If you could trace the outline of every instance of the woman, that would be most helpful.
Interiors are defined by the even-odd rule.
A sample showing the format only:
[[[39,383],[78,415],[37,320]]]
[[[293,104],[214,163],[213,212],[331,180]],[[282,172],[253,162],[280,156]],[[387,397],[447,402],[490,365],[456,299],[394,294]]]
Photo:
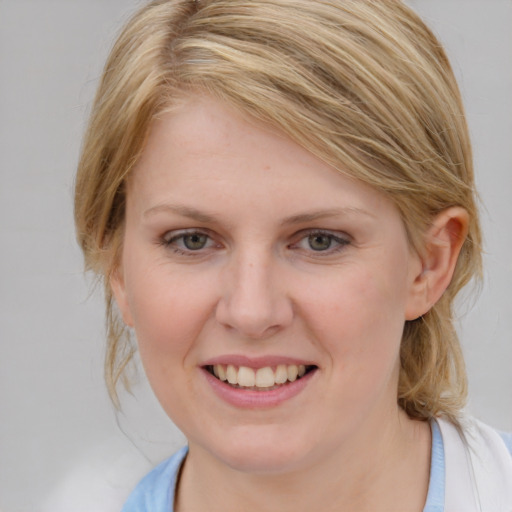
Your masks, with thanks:
[[[275,1],[153,1],[135,15],[120,36],[107,63],[84,144],[76,185],[76,223],[87,266],[105,278],[109,325],[107,379],[112,396],[134,351],[128,333],[133,328],[146,374],[162,407],[188,438],[188,446],[150,473],[130,496],[124,511],[250,510],[509,510],[512,505],[512,462],[506,445],[511,439],[460,415],[467,389],[464,366],[452,319],[452,303],[458,291],[480,272],[480,236],[469,139],[458,89],[441,45],[419,19],[400,2],[283,0]]]

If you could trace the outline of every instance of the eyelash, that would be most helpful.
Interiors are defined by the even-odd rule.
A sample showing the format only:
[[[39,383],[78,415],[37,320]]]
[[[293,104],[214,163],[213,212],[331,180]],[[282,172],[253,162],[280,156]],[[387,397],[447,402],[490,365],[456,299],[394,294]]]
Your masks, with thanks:
[[[287,248],[300,250],[300,243],[306,241],[309,245],[309,249],[303,249],[316,256],[328,255],[337,253],[343,250],[351,241],[348,235],[341,236],[332,232],[318,229],[313,229],[298,233],[296,237],[297,241],[288,245]],[[208,231],[202,230],[179,231],[169,238],[168,235],[172,233],[166,233],[159,242],[163,246],[171,250],[176,254],[191,257],[196,257],[204,255],[204,249],[209,249],[211,245],[215,243]],[[177,243],[180,239],[184,243],[185,237],[191,237],[195,235],[201,237],[206,237],[205,247],[201,247],[197,249],[183,248],[178,246]],[[311,240],[316,237],[326,237],[329,242],[329,246],[325,249],[320,249],[316,250],[311,247]],[[334,243],[336,247],[330,247]]]
[[[171,250],[177,254],[187,256],[197,256],[201,255],[204,248],[200,248],[196,250],[186,248],[182,248],[177,245],[177,242],[180,240],[184,241],[185,237],[191,237],[195,235],[198,236],[207,238],[206,244],[213,242],[213,239],[207,231],[191,230],[189,231],[182,231],[178,232],[169,238],[168,235],[171,233],[166,233],[162,238],[160,242],[164,247]]]
[[[351,243],[351,241],[348,235],[341,235],[328,231],[316,229],[312,229],[301,233],[298,242],[292,244],[288,247],[297,247],[301,242],[309,240],[309,248],[308,252],[311,252],[316,255],[320,256],[334,254],[342,251],[345,247]],[[329,247],[324,250],[316,250],[311,247],[311,239],[317,237],[315,238],[326,237],[329,241]],[[331,247],[334,241],[336,247]]]

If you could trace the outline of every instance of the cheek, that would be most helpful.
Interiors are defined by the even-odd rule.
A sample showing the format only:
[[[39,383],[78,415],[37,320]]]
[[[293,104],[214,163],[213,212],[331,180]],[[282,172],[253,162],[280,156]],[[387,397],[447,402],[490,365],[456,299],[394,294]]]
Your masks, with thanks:
[[[176,364],[183,364],[188,353],[192,349],[200,331],[211,315],[213,299],[208,288],[200,279],[176,273],[166,264],[145,265],[142,259],[133,258],[127,283],[127,298],[129,303],[142,361],[148,372],[150,372],[149,364],[163,371]]]
[[[363,267],[352,266],[343,270],[336,279],[318,283],[313,287],[309,284],[309,298],[304,309],[308,318],[308,322],[314,329],[316,338],[322,342],[328,352],[337,356],[333,358],[337,364],[357,366],[367,365],[371,361],[376,364],[383,359],[396,359],[400,345],[404,322],[404,288],[394,275],[367,270]]]
[[[202,329],[209,316],[209,308],[178,279],[164,279],[161,272],[154,274],[146,272],[143,279],[133,282],[132,305],[135,332],[141,361],[148,380],[157,398],[167,413],[187,410],[191,406],[184,401],[185,394],[176,391],[182,389],[192,389],[191,372],[194,351]]]

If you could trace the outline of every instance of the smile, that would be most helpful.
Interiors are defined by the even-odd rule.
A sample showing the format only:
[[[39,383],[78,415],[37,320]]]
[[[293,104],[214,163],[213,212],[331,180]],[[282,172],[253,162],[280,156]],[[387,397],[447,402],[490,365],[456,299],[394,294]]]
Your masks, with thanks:
[[[225,365],[223,364],[207,365],[205,369],[219,380],[228,384],[235,388],[241,388],[256,391],[269,391],[280,387],[288,383],[294,382],[316,368],[316,366],[311,366],[290,364],[290,365],[281,364],[274,367],[268,366],[256,369],[245,366],[236,366],[231,364]]]

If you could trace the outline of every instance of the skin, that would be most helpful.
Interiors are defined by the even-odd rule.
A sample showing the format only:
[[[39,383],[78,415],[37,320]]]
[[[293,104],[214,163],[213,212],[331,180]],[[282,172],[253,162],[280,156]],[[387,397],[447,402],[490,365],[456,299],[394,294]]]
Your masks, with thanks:
[[[399,510],[422,511],[428,487],[431,438],[428,424],[410,420],[396,404],[401,334],[405,320],[418,318],[439,298],[450,279],[467,222],[464,211],[455,207],[439,216],[426,236],[427,248],[422,259],[409,248],[403,223],[396,208],[382,193],[341,174],[278,132],[242,116],[223,104],[206,97],[188,99],[154,123],[144,153],[128,184],[125,229],[122,261],[111,282],[124,321],[135,329],[146,374],[162,407],[189,439],[189,453],[182,471],[175,506],[179,512],[198,510]],[[277,356],[305,361],[318,367],[301,392],[276,406],[244,409],[227,403],[213,391],[202,367],[208,359],[229,355],[256,357]],[[322,250],[314,250],[311,244],[321,241]]]

